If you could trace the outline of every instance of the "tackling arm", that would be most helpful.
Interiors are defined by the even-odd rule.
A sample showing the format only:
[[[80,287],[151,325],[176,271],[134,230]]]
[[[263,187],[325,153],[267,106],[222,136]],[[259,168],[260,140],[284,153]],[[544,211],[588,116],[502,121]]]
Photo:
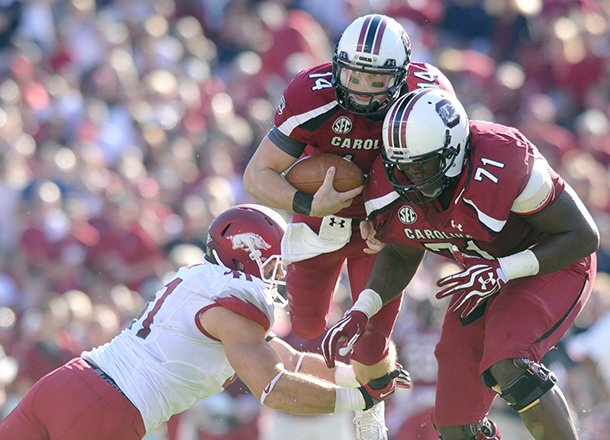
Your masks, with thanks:
[[[215,307],[206,311],[201,319],[206,331],[220,340],[230,364],[255,396],[260,399],[263,393],[268,393],[265,399],[265,404],[272,408],[299,414],[334,413],[336,385],[313,377],[287,371],[271,345],[265,341],[265,331],[259,324],[223,307]]]
[[[338,362],[336,368],[328,368],[325,363],[323,357],[319,354],[307,352],[300,352],[278,337],[275,337],[268,342],[272,347],[288,371],[297,372],[314,376],[321,379],[343,386],[357,387],[359,384],[355,377],[352,366]]]
[[[265,330],[258,324],[236,313],[222,307],[215,307],[207,310],[200,318],[201,323],[209,334],[220,340],[230,364],[248,387],[264,404],[272,408],[298,414],[319,414],[368,409],[394,393],[397,382],[403,383],[409,382],[408,374],[400,368],[357,388],[339,387],[329,382],[310,375],[287,371],[271,345],[265,341]]]

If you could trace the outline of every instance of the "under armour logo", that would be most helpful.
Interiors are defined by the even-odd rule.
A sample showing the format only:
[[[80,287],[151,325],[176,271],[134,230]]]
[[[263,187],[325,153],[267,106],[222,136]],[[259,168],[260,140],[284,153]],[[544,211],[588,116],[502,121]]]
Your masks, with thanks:
[[[481,286],[484,291],[490,290],[490,288],[492,288],[497,284],[497,280],[494,276],[493,272],[487,272],[488,278],[486,279],[482,277],[484,276],[480,276],[478,280]],[[488,288],[488,284],[490,285]]]
[[[454,220],[451,220],[451,226],[456,229],[457,229],[461,232],[463,228],[463,226],[461,224],[457,223],[456,224]]]
[[[341,219],[337,221],[337,218],[335,217],[330,217],[329,222],[329,226],[333,227],[336,225],[341,228],[345,228],[346,222],[346,220],[345,219]]]

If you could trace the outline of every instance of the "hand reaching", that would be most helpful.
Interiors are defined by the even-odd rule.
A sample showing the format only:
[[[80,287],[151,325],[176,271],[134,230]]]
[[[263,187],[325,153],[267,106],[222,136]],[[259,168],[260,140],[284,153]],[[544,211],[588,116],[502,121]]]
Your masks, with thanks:
[[[437,286],[446,287],[437,293],[436,297],[440,299],[452,295],[458,298],[454,301],[449,310],[455,312],[461,309],[460,317],[464,319],[478,307],[485,300],[498,293],[501,288],[508,282],[508,278],[501,268],[498,259],[488,260],[463,254],[458,251],[454,250],[454,255],[457,261],[463,265],[465,269],[457,273],[443,278],[437,281]]]
[[[348,355],[353,349],[355,344],[364,332],[369,319],[366,314],[357,310],[348,310],[344,317],[331,327],[327,331],[323,339],[321,346],[323,356],[328,367],[334,368],[337,354],[344,356]]]
[[[375,254],[381,251],[385,247],[385,243],[382,242],[375,238],[376,232],[371,221],[365,220],[360,222],[359,227],[362,239],[366,240],[367,248],[363,248],[363,252],[369,254]]]

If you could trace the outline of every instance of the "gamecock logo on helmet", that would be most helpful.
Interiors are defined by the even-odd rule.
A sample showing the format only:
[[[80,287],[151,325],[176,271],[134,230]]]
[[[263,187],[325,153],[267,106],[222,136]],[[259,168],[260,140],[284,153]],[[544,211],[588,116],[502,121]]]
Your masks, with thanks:
[[[232,245],[232,249],[243,249],[244,251],[261,250],[267,250],[272,246],[266,242],[260,235],[253,233],[244,233],[226,237],[231,240]]]
[[[447,127],[452,128],[456,126],[460,121],[460,117],[459,113],[448,99],[443,99],[436,104],[436,110],[442,120]]]

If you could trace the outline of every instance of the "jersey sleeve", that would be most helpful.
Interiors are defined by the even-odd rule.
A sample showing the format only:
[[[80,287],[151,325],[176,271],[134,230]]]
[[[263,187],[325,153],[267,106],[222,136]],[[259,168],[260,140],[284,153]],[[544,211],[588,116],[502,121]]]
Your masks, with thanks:
[[[430,64],[425,63],[425,68],[436,77],[436,82],[440,88],[449,92],[455,94],[453,86],[450,81],[442,71],[436,67]]]
[[[491,124],[471,121],[471,152],[470,177],[468,185],[462,196],[464,202],[475,210],[479,222],[485,226],[492,235],[500,232],[506,223],[513,209],[514,203],[525,190],[534,169],[535,159],[539,154],[534,146],[517,130],[497,124]]]
[[[406,81],[408,92],[422,88],[439,88],[455,94],[453,86],[447,77],[436,67],[430,64],[422,62],[410,62],[408,70],[408,75]]]
[[[257,323],[263,327],[268,332],[273,323],[273,314],[274,310],[273,302],[266,299],[264,293],[242,286],[235,285],[229,286],[213,297],[214,303],[219,306],[224,307]]]
[[[274,126],[269,134],[269,138],[281,149],[294,157],[298,157],[307,144],[315,144],[315,132],[319,125],[318,121],[323,118],[330,112],[335,112],[339,107],[334,95],[331,81],[332,77],[332,71],[330,62],[305,70],[297,74],[285,89],[280,103],[275,113],[274,120]]]

